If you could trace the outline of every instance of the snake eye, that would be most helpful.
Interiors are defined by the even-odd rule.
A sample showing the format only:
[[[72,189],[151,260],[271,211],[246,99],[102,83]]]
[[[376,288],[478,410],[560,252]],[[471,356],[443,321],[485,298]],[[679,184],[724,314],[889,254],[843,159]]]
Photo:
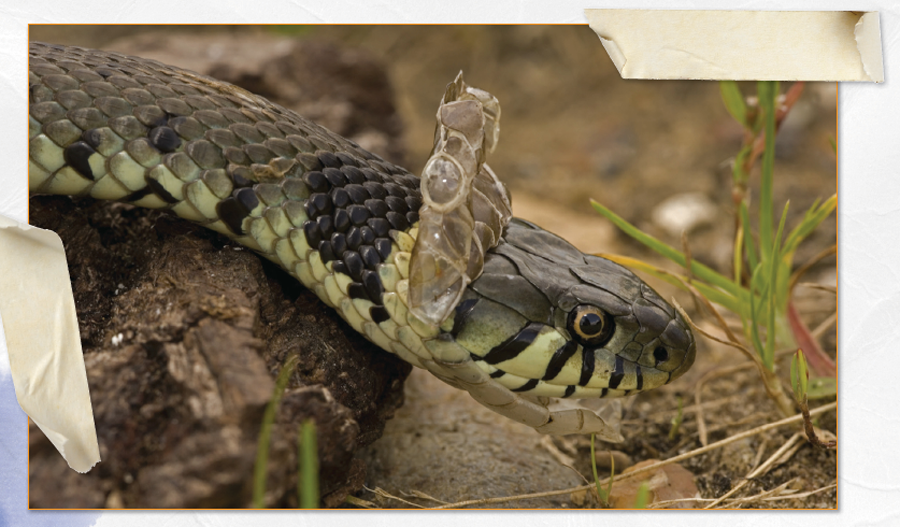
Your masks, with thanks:
[[[606,313],[597,307],[590,305],[579,305],[571,313],[569,317],[568,324],[570,332],[580,343],[586,346],[598,347],[604,345],[611,338],[614,328],[614,323],[612,318]]]

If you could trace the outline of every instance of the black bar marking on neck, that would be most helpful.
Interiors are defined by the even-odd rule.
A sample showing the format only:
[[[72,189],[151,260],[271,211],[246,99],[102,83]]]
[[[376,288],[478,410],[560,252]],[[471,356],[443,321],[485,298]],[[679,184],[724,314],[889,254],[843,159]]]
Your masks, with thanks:
[[[583,354],[582,361],[582,370],[578,385],[582,386],[586,386],[594,372],[595,364],[595,354],[593,348],[583,348],[582,353]]]
[[[567,398],[571,396],[575,391],[575,385],[568,385],[563,396],[563,398]]]
[[[624,359],[620,356],[617,355],[615,361],[615,366],[614,370],[611,374],[609,382],[609,387],[613,389],[617,388],[624,378],[625,373],[624,370]]]
[[[492,378],[497,378],[501,377],[506,374],[505,373],[504,371],[497,369],[489,375]]]
[[[567,361],[576,353],[578,345],[574,340],[565,342],[567,343],[557,349],[547,366],[545,374],[540,380],[547,381],[551,380],[557,376]]]
[[[539,380],[537,379],[531,379],[525,383],[525,384],[518,388],[513,389],[510,391],[517,392],[523,392],[528,391],[534,388],[538,384]]]
[[[636,367],[636,376],[637,380],[636,389],[637,391],[641,391],[643,388],[643,380],[641,367],[638,364]]]
[[[515,335],[496,346],[481,359],[489,364],[494,365],[516,357],[534,341],[545,324],[534,322],[527,325]]]

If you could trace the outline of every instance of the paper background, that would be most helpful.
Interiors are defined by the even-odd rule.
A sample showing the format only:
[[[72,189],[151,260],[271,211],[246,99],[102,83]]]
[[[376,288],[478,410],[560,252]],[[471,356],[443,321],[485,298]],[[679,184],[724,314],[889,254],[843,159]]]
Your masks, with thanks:
[[[900,339],[900,248],[896,234],[900,229],[900,86],[892,82],[893,67],[900,67],[900,6],[887,0],[848,3],[836,1],[759,0],[731,3],[729,9],[852,9],[880,11],[886,83],[882,84],[845,84],[840,87],[839,183],[840,303],[840,419],[839,512],[739,512],[735,513],[576,511],[528,513],[496,512],[330,512],[308,513],[280,512],[27,512],[27,419],[16,403],[4,347],[0,351],[0,525],[110,526],[123,524],[153,527],[246,525],[328,527],[363,521],[376,527],[427,523],[433,527],[446,527],[474,519],[492,524],[531,527],[560,524],[575,527],[596,525],[601,521],[633,527],[668,525],[716,526],[726,522],[735,527],[756,525],[885,526],[900,524],[900,449],[894,444],[900,434],[896,400],[900,400],[900,384],[895,379],[900,366],[897,344]],[[5,121],[0,130],[0,158],[6,161],[0,176],[0,213],[24,222],[27,213],[26,56],[27,23],[165,23],[182,22],[205,23],[586,23],[583,8],[661,8],[722,9],[722,3],[711,0],[680,2],[618,0],[614,2],[496,0],[489,4],[481,0],[406,0],[392,3],[351,0],[328,2],[309,0],[275,1],[216,0],[139,2],[115,0],[95,0],[89,8],[69,0],[5,3],[0,9],[0,92]]]
[[[786,80],[882,82],[880,47],[866,45],[871,41],[879,42],[878,13],[819,11],[794,12],[774,11],[702,11],[602,10],[586,9],[586,16],[624,79]]]

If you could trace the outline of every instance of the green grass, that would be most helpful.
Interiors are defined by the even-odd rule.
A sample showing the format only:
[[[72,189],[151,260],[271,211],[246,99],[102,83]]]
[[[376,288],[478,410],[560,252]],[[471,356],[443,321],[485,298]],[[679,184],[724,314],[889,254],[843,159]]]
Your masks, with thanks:
[[[789,202],[783,204],[780,217],[776,218],[774,198],[775,158],[775,138],[779,125],[802,92],[803,83],[796,83],[779,99],[780,85],[776,82],[757,82],[757,105],[748,105],[735,82],[721,82],[720,87],[723,101],[727,110],[744,129],[744,142],[734,161],[732,175],[736,230],[731,276],[725,276],[637,228],[603,205],[591,200],[594,209],[631,237],[685,269],[687,275],[677,275],[631,258],[612,255],[602,255],[626,266],[652,274],[684,290],[696,293],[736,314],[741,319],[746,348],[752,348],[764,368],[762,372],[768,391],[785,415],[793,414],[793,404],[785,395],[775,374],[775,350],[795,347],[798,340],[810,343],[810,338],[798,339],[795,332],[804,330],[791,324],[788,317],[792,289],[798,275],[792,275],[797,247],[837,208],[836,194],[823,201],[817,199],[793,228],[787,226]],[[761,157],[756,215],[758,219],[755,231],[751,222],[749,187],[753,166]],[[819,375],[827,381],[821,385],[828,386],[827,379],[836,376],[834,371],[818,371]],[[806,349],[808,354],[822,351]]]

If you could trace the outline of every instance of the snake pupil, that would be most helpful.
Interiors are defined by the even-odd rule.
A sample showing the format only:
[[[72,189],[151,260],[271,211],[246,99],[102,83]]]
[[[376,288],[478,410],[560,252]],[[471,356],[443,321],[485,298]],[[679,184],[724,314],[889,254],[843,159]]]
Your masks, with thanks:
[[[660,346],[655,348],[653,354],[657,364],[664,362],[668,359],[668,351],[664,347]]]
[[[598,335],[603,330],[603,319],[598,313],[586,313],[580,318],[579,325],[581,331],[584,335],[590,337]]]

